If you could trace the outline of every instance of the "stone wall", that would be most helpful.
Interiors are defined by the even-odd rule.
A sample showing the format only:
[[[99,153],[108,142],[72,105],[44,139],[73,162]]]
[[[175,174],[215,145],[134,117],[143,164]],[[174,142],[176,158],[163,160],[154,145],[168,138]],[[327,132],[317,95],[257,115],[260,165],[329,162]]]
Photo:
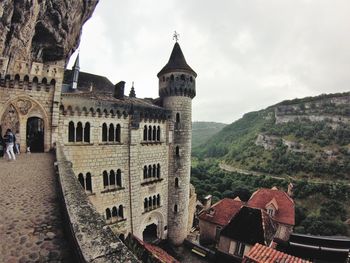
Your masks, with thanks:
[[[56,153],[58,173],[62,196],[62,199],[65,204],[65,210],[68,228],[73,242],[73,250],[75,251],[80,262],[139,262],[136,258],[127,248],[115,235],[89,201],[85,192],[76,178],[72,169],[71,164],[64,155],[62,147],[58,145]]]

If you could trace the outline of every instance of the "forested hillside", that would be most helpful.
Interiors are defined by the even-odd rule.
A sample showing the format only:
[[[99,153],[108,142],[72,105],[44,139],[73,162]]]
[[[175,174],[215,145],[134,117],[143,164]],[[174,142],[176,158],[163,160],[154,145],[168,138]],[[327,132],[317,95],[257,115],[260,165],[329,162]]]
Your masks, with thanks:
[[[200,145],[204,143],[211,137],[223,129],[227,124],[220,123],[214,122],[193,122],[192,125],[192,147],[195,147]]]

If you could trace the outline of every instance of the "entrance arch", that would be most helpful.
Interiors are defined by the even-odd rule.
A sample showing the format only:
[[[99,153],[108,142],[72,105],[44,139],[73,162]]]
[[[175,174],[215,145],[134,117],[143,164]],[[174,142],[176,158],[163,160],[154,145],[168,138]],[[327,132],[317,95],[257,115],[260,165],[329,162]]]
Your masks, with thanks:
[[[139,238],[141,238],[145,241],[148,242],[152,242],[160,239],[164,239],[164,229],[163,231],[164,225],[164,217],[161,213],[157,211],[153,211],[151,214],[147,215],[147,216],[143,221],[141,225]]]
[[[148,242],[146,243],[151,243],[157,240],[158,239],[157,232],[157,225],[154,223],[151,224],[147,226],[146,227],[143,232],[143,241]]]
[[[31,117],[27,119],[26,133],[27,143],[27,147],[30,147],[30,151],[33,152],[43,152],[44,150],[44,122],[41,118],[37,117]]]

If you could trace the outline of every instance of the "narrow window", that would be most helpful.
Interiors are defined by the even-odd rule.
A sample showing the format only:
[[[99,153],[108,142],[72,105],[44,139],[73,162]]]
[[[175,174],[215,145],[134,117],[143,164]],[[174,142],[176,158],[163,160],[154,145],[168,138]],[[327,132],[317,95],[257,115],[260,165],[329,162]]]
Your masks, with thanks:
[[[148,140],[151,141],[152,139],[152,126],[149,126],[148,133]]]
[[[152,176],[152,167],[150,164],[148,167],[148,178],[151,178]]]
[[[153,199],[153,207],[156,207],[157,203],[156,202],[156,196],[154,194]]]
[[[88,172],[86,175],[86,190],[92,192],[92,182],[91,173]]]
[[[160,204],[160,195],[158,193],[157,198],[157,205],[159,208]]]
[[[170,79],[172,81],[174,81],[174,76],[175,75],[171,74]]]
[[[117,185],[118,187],[122,187],[122,184],[121,171],[119,168],[117,171]]]
[[[146,211],[148,208],[148,201],[146,197],[144,200],[144,210]]]
[[[53,89],[54,89],[56,84],[56,80],[54,79],[53,78],[50,82],[50,88]]]
[[[175,181],[175,187],[178,188],[179,186],[179,180],[176,176]]]
[[[147,126],[145,125],[144,127],[143,140],[146,141],[147,141]]]
[[[143,178],[146,179],[147,179],[147,166],[144,166],[143,174]]]
[[[111,212],[109,208],[108,208],[104,211],[106,211],[106,218],[108,221],[111,217]]]
[[[160,126],[158,126],[157,129],[157,141],[160,141]]]
[[[83,130],[82,123],[80,122],[77,123],[76,134],[76,142],[82,142],[83,136]]]
[[[149,197],[148,201],[148,205],[149,209],[152,209],[152,197]]]
[[[88,121],[85,125],[84,130],[84,142],[90,142],[90,124]]]
[[[156,139],[157,131],[156,126],[153,126],[153,139],[152,137],[153,141],[156,141],[157,137]]]
[[[178,113],[176,113],[176,123],[180,123],[180,114]]]
[[[103,123],[102,128],[102,141],[105,142],[107,141],[107,124],[105,123]]]
[[[121,128],[120,124],[117,124],[116,127],[115,139],[117,142],[121,142]]]
[[[111,124],[109,126],[109,136],[108,140],[111,142],[115,141],[114,140],[114,126],[115,125]]]
[[[185,75],[183,74],[181,74],[180,78],[182,79],[180,80],[185,80]]]
[[[109,183],[110,181],[110,186],[115,186],[115,182],[116,184],[115,179],[115,173],[112,169],[110,172],[109,180],[110,178]]]
[[[118,216],[118,212],[116,207],[113,207],[112,210],[112,217],[117,217]]]
[[[155,178],[156,178],[157,170],[157,168],[155,164],[153,166],[153,170],[152,177]]]
[[[108,179],[108,175],[107,171],[103,171],[103,182],[104,188],[107,188],[109,184]]]
[[[160,164],[158,162],[157,167],[157,177],[159,180],[161,172],[160,168]]]
[[[123,207],[124,206],[120,205],[118,211],[119,209],[119,216],[120,218],[124,218],[124,214]]]
[[[176,156],[179,157],[180,151],[179,150],[179,146],[176,146]]]
[[[75,129],[74,124],[71,120],[71,122],[69,122],[68,135],[68,141],[70,142],[74,142],[75,140]]]
[[[174,213],[177,213],[178,211],[178,207],[176,203],[174,206]]]
[[[83,174],[81,173],[78,175],[78,179],[82,187],[85,189],[84,178]]]

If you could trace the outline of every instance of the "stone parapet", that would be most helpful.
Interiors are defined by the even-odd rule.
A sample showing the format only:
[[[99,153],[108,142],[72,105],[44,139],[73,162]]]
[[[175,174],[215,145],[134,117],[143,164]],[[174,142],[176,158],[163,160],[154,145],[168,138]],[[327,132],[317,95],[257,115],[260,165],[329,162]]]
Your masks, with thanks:
[[[137,259],[119,239],[113,233],[106,223],[89,201],[84,191],[73,172],[71,163],[65,157],[61,146],[57,144],[56,155],[60,186],[65,209],[67,228],[71,237],[73,249],[76,253],[77,259],[81,262],[139,262]]]

